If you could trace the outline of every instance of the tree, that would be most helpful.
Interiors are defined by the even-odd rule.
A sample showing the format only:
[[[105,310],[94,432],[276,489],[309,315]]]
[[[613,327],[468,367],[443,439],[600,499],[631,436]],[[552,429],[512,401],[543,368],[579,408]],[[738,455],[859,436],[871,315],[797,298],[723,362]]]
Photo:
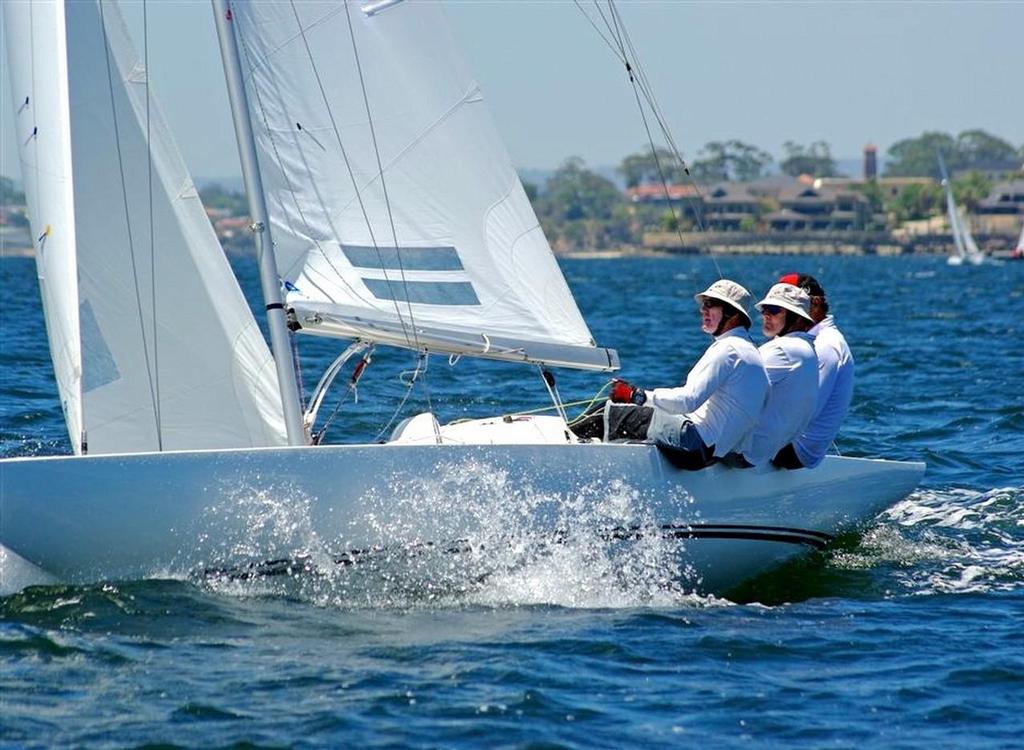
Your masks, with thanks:
[[[526,180],[522,180],[522,185],[525,193],[528,199],[532,204],[536,202],[539,193],[537,185],[534,183]]]
[[[244,194],[226,189],[217,184],[212,184],[200,191],[200,198],[203,204],[207,208],[227,211],[232,216],[244,216],[248,214],[248,203]]]
[[[885,171],[888,176],[928,176],[937,179],[941,178],[937,154],[941,152],[950,173],[967,169],[990,170],[1011,170],[1020,166],[1020,159],[1011,144],[980,129],[962,131],[956,138],[946,133],[929,131],[915,138],[903,139],[888,149],[888,163]]]
[[[877,181],[873,179],[863,183],[849,185],[852,189],[860,191],[864,195],[868,202],[872,213],[878,213],[882,211],[884,206],[884,197],[883,192]]]
[[[955,138],[946,133],[931,131],[914,138],[900,140],[888,149],[885,173],[888,176],[927,176],[936,179],[941,179],[937,156],[941,151],[950,171],[960,167]]]
[[[897,194],[888,206],[889,210],[899,222],[910,220],[924,219],[941,211],[944,204],[944,192],[939,184],[911,184]]]
[[[23,192],[17,190],[12,179],[7,177],[0,176],[0,205],[5,206],[20,205],[24,205],[25,199]]]
[[[783,146],[787,156],[780,164],[780,168],[784,173],[794,177],[805,174],[815,177],[827,177],[836,176],[838,172],[835,161],[832,157],[829,144],[823,141],[816,141],[807,147],[788,140]]]
[[[980,129],[974,129],[961,132],[957,137],[956,146],[956,152],[959,158],[961,168],[965,169],[988,170],[1005,170],[1014,169],[1019,166],[1015,149],[1011,144]]]
[[[674,153],[668,149],[659,147],[653,149],[649,147],[644,151],[629,155],[624,158],[617,170],[623,178],[627,188],[631,188],[646,184],[661,184],[663,175],[668,184],[678,184],[684,181],[685,171]]]
[[[563,249],[591,249],[631,242],[633,233],[631,213],[620,192],[612,182],[586,168],[581,158],[573,157],[564,162],[550,178],[535,202],[535,209],[549,239]]]
[[[960,178],[952,181],[952,189],[957,203],[964,206],[969,210],[973,210],[979,202],[988,196],[992,189],[993,182],[980,171],[974,170]]]
[[[734,139],[726,142],[711,141],[705,145],[692,165],[691,172],[694,178],[702,182],[741,181],[750,181],[763,176],[768,165],[772,160],[771,155],[755,146]]]
[[[586,168],[582,159],[572,156],[560,166],[549,180],[538,202],[542,212],[548,217],[568,221],[583,219],[607,219],[611,217],[614,206],[622,200],[621,194],[612,182]]]

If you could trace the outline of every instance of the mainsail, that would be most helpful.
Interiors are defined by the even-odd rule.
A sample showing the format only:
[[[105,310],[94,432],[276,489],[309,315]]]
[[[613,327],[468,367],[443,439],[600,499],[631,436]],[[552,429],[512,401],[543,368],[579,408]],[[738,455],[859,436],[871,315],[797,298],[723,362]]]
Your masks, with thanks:
[[[300,323],[307,332],[368,339],[412,348],[603,369],[617,367],[615,352],[597,348],[566,284],[485,105],[479,87],[465,69],[439,3],[390,1],[375,4],[266,2],[232,4],[232,20],[240,44],[260,162],[273,228],[278,264]]]
[[[71,441],[76,452],[105,453],[276,445],[284,443],[279,393],[269,352],[206,217],[192,181],[149,92],[146,71],[135,54],[116,5],[89,0],[74,2],[4,2],[3,6],[23,177],[37,250],[37,262],[52,357]]]

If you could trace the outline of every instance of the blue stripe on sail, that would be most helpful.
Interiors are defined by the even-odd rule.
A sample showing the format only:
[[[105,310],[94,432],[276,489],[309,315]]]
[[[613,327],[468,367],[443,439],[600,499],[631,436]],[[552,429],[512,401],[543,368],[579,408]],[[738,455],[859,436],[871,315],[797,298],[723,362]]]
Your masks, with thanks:
[[[381,247],[341,245],[341,249],[351,264],[355,267],[373,269],[403,269],[407,271],[454,271],[464,269],[455,247]]]
[[[79,310],[80,332],[82,351],[82,391],[88,392],[118,380],[121,376],[111,352],[107,345],[88,300],[81,302]]]
[[[387,280],[363,278],[363,282],[377,299],[395,300],[403,302],[440,305],[480,305],[479,300],[470,282],[443,282]]]

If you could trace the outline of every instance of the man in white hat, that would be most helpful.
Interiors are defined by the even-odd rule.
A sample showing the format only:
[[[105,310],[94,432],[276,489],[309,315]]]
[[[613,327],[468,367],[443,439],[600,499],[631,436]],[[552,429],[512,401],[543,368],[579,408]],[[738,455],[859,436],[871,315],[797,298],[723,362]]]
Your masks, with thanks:
[[[683,386],[643,391],[623,381],[615,381],[605,413],[606,438],[628,437],[653,439],[669,460],[681,468],[696,470],[715,462],[730,453],[750,432],[764,406],[768,388],[768,380],[761,357],[748,332],[751,325],[749,309],[751,295],[743,286],[723,278],[695,296],[700,308],[702,330],[715,339],[690,371]],[[635,419],[636,407],[643,407],[642,419]],[[633,423],[623,434],[620,425]],[[644,428],[644,434],[636,434],[640,425]],[[617,404],[634,405],[631,409]]]
[[[770,383],[767,401],[754,428],[737,451],[748,464],[757,465],[765,463],[774,457],[779,450],[803,431],[812,417],[817,401],[817,361],[812,338],[807,332],[813,323],[810,313],[810,297],[805,291],[791,284],[780,283],[773,286],[756,306],[763,318],[762,331],[770,339],[759,348]]]
[[[814,415],[803,432],[779,451],[772,461],[779,468],[795,469],[816,466],[821,462],[835,438],[849,410],[854,387],[855,363],[846,341],[830,313],[825,291],[819,282],[811,275],[794,273],[782,276],[779,281],[797,286],[807,292],[811,300],[810,314],[816,324],[808,331],[814,338],[814,346],[818,359],[818,396]]]

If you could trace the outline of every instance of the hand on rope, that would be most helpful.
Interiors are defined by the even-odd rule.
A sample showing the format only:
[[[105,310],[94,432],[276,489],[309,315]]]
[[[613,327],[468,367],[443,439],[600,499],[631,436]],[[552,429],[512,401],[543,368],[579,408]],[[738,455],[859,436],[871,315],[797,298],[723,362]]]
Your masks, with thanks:
[[[647,398],[646,394],[643,389],[638,388],[623,380],[613,379],[609,399],[615,403],[631,403],[637,405],[642,405],[646,402]]]

